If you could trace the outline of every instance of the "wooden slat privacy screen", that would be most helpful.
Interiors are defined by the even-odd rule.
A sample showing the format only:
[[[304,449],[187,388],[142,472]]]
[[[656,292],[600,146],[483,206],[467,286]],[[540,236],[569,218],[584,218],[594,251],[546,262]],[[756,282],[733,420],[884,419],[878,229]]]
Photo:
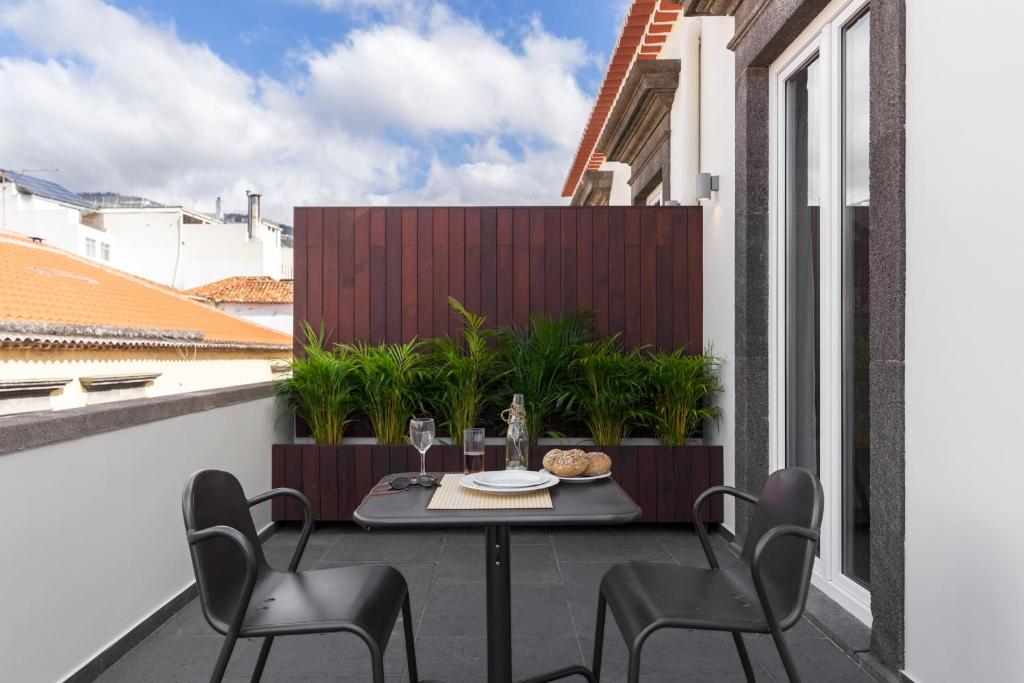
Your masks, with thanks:
[[[594,309],[599,333],[621,333],[626,346],[645,344],[664,350],[682,346],[695,353],[702,349],[702,213],[700,207],[422,208],[305,208],[295,208],[295,331],[298,338],[303,320],[326,330],[330,341],[395,342],[457,333],[456,322],[449,312],[447,297],[451,295],[496,326],[511,322],[524,325],[532,311],[542,311],[557,317],[581,309]]]

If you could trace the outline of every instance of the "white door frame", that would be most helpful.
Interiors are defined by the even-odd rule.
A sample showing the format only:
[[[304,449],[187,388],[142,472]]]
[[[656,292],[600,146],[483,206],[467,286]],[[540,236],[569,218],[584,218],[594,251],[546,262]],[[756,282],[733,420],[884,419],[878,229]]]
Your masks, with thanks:
[[[841,167],[842,79],[840,54],[843,28],[869,5],[868,0],[833,0],[769,68],[769,399],[769,470],[786,467],[785,400],[785,325],[781,323],[785,310],[785,182],[779,171],[785,168],[785,81],[817,56],[823,87],[819,101],[821,126],[819,170],[820,206],[820,379],[820,478],[826,495],[820,549],[812,580],[815,585],[868,626],[872,623],[869,591],[842,573],[842,297],[842,176]]]

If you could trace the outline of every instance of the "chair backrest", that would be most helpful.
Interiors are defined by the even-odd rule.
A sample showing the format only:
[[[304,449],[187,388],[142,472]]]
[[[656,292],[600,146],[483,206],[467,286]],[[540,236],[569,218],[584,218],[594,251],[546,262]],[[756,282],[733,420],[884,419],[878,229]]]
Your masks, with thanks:
[[[230,473],[217,470],[200,470],[189,477],[183,493],[182,505],[186,531],[196,531],[219,525],[231,527],[242,533],[252,544],[256,554],[258,570],[263,568],[265,561],[244,493],[239,481]],[[228,629],[244,587],[246,572],[246,563],[242,551],[234,541],[225,537],[215,537],[189,546],[202,607],[206,618],[215,629],[224,632]]]
[[[806,468],[790,467],[775,472],[769,476],[760,495],[743,548],[740,561],[748,564],[752,563],[756,546],[761,537],[774,526],[793,525],[819,530],[822,520],[824,496],[821,484],[816,475]],[[816,544],[800,537],[788,535],[774,540],[766,549],[760,565],[762,577],[776,615],[781,623],[799,616],[804,605],[814,565]]]

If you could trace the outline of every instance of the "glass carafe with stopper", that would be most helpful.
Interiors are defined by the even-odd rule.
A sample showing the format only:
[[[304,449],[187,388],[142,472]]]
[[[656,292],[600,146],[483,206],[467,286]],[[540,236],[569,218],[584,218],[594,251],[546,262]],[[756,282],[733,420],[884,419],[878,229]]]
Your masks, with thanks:
[[[506,439],[506,470],[524,470],[529,468],[529,438],[526,420],[526,413],[523,394],[515,394],[511,407],[502,413],[502,418],[508,425]]]

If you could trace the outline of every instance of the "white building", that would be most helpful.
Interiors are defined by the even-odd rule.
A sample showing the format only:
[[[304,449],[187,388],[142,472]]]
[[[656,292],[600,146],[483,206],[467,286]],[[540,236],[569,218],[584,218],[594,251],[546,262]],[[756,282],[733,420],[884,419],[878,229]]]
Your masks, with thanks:
[[[267,276],[234,276],[188,290],[184,293],[209,303],[218,309],[290,335],[293,333],[293,281],[289,279],[278,280]]]
[[[825,511],[814,584],[870,630],[868,638],[852,646],[865,666],[912,681],[1024,681],[1020,648],[1024,631],[1012,617],[1024,606],[1024,551],[1012,533],[1023,525],[1018,482],[1024,475],[1018,426],[1024,366],[1021,355],[1024,233],[1015,203],[1024,135],[1018,121],[1024,98],[1020,79],[1008,65],[1020,63],[1016,30],[1024,16],[1019,3],[989,2],[985,13],[949,0],[697,0],[685,3],[635,1],[562,193],[578,205],[674,204],[703,206],[704,334],[723,359],[723,419],[707,438],[725,448],[725,482],[757,493],[769,472],[794,464],[815,469],[825,489]],[[726,531],[743,540],[750,524],[745,507],[726,497]]]
[[[0,170],[0,231],[10,231],[40,239],[49,244],[86,257],[110,262],[113,251],[113,237],[103,230],[96,212],[89,201],[54,182],[12,171]]]

